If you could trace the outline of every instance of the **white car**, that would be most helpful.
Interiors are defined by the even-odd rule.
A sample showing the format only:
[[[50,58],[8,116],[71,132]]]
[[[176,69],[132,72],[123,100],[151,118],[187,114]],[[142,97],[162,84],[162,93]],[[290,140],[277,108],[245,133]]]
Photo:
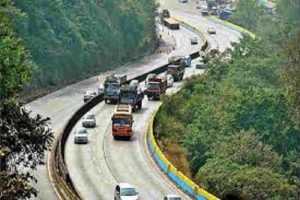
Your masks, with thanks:
[[[97,93],[95,91],[91,91],[90,90],[86,91],[86,92],[84,96],[84,100],[83,98],[84,102],[86,102],[90,100],[96,96],[97,96]]]
[[[172,75],[171,74],[167,74],[167,87],[172,87],[174,83],[174,79]]]
[[[211,34],[216,34],[216,29],[213,27],[209,27],[207,30],[208,33]]]
[[[139,195],[135,187],[127,183],[120,183],[115,187],[114,196],[114,200],[139,200]]]
[[[89,113],[85,115],[82,120],[82,126],[86,128],[95,127],[96,127],[96,119],[94,114]]]
[[[79,128],[75,130],[74,143],[77,144],[84,144],[88,143],[88,133],[86,129],[81,127],[82,128]]]
[[[149,79],[151,79],[155,77],[157,75],[153,73],[151,73],[147,75],[145,82],[145,86],[147,87],[148,85]]]
[[[170,195],[166,195],[163,200],[182,200],[182,198],[181,197],[177,195],[169,194]]]
[[[104,94],[104,87],[105,86],[101,85],[97,88],[97,93],[98,95],[103,94]]]

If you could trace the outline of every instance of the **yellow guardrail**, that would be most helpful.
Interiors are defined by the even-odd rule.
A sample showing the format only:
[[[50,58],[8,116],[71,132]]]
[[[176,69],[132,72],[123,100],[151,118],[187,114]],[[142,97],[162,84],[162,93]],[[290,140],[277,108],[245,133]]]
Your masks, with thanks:
[[[172,18],[173,18],[177,21],[185,25],[190,27],[191,28],[195,31],[199,33],[201,38],[203,41],[207,41],[206,36],[205,38],[205,33],[203,32],[199,26],[193,25],[190,24],[185,21],[182,17],[178,16],[172,16]]]
[[[256,37],[256,35],[252,32],[240,26],[227,21],[222,20],[218,18],[215,16],[210,16],[209,18],[217,22],[230,27],[239,31],[242,33],[249,35],[251,38],[255,39]]]
[[[152,157],[160,168],[178,187],[187,194],[193,198],[197,200],[219,200],[219,199],[202,188],[186,176],[173,165],[165,156],[159,147],[155,139],[153,132],[153,127],[154,115],[153,115],[150,121],[148,128],[146,137],[147,139],[148,148],[152,156]]]

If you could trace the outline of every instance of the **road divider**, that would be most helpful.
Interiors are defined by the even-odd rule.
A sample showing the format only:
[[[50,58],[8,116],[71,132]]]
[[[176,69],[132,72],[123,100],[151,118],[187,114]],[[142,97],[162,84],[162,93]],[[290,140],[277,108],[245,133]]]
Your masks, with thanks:
[[[56,139],[54,144],[52,150],[49,155],[49,159],[47,165],[49,177],[51,181],[55,191],[57,195],[60,200],[78,200],[82,199],[79,193],[75,188],[73,183],[70,177],[68,169],[65,160],[65,146],[68,139],[72,132],[72,130],[79,120],[89,111],[98,104],[103,101],[103,94],[100,94],[86,103],[75,112],[70,118],[67,122],[62,131]],[[165,64],[154,69],[131,78],[126,82],[128,83],[132,80],[137,80],[140,82],[145,80],[148,74],[153,73],[159,74],[166,71],[168,64]],[[204,51],[209,47],[209,45],[205,38],[203,37],[204,45],[202,45],[201,50]],[[199,57],[199,51],[196,51],[190,54],[191,58],[194,59]],[[194,191],[195,190],[199,191],[197,192],[206,193],[202,189],[195,185]],[[182,173],[180,181],[185,177]],[[179,177],[178,173],[173,177]],[[187,181],[181,184],[189,183],[191,182]]]
[[[68,139],[71,133],[73,128],[76,124],[81,118],[83,116],[90,110],[102,101],[103,101],[103,95],[99,95],[89,101],[77,110],[71,117],[68,121],[63,130],[59,135],[55,142],[49,157],[48,166],[49,173],[50,179],[58,196],[62,200],[73,200],[82,199],[79,194],[74,187],[74,185],[70,177],[68,169],[66,165],[65,158],[65,146]],[[153,73],[159,74],[166,71],[168,64],[160,66],[152,70],[132,78],[127,81],[128,83],[132,80],[139,80],[140,82],[145,80],[148,74]],[[199,53],[198,51],[191,54],[190,55],[192,59],[199,57]]]

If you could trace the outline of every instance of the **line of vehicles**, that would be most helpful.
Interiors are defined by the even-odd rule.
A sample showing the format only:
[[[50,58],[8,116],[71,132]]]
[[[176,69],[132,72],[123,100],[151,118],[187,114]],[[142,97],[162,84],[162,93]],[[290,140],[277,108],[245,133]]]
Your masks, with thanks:
[[[142,109],[142,103],[145,95],[150,100],[160,100],[163,95],[165,95],[167,88],[173,86],[173,83],[182,80],[185,72],[185,68],[191,66],[191,56],[171,56],[168,60],[169,64],[166,73],[162,74],[157,74],[151,73],[147,75],[145,82],[145,89],[143,90],[138,80],[131,80],[129,84],[126,75],[119,75],[113,74],[105,78],[103,86],[101,86],[95,91],[87,91],[82,99],[86,103],[96,96],[102,94],[105,104],[117,104],[111,119],[112,121],[112,136],[116,139],[125,139],[130,140],[134,132],[132,128],[134,122],[133,117],[133,113]],[[94,113],[87,113],[81,120],[83,126],[75,130],[75,134],[74,143],[88,143],[88,133],[87,128],[96,128],[96,119]]]
[[[112,123],[111,127],[113,139],[123,139],[130,140],[134,134],[133,125],[134,122],[133,117],[133,113],[142,109],[142,105],[143,99],[147,96],[148,100],[160,100],[166,92],[167,88],[172,87],[174,82],[180,81],[184,78],[185,68],[191,66],[191,56],[171,56],[168,60],[169,64],[166,73],[162,74],[156,74],[152,73],[148,74],[145,80],[145,87],[143,90],[138,80],[131,80],[128,84],[127,75],[118,75],[114,74],[106,77],[103,84],[95,91],[90,90],[85,93],[83,99],[84,103],[86,103],[98,95],[103,95],[104,102],[107,104],[117,104],[111,118]],[[88,144],[88,128],[96,128],[96,118],[93,113],[89,112],[81,120],[81,127],[76,129],[74,132],[74,144]],[[135,186],[128,183],[118,183],[114,189],[114,200],[136,200],[140,199],[139,194]],[[175,20],[171,18],[168,10],[163,10],[161,17],[163,24],[169,28],[169,29],[176,30],[180,28],[179,23]],[[163,200],[183,200],[180,196],[173,194],[168,194],[163,197]],[[198,44],[198,38],[191,38],[191,45]]]
[[[185,72],[185,68],[191,66],[191,56],[173,56],[168,59],[169,63],[166,73],[160,74],[156,74],[152,73],[148,74],[145,80],[145,87],[143,91],[138,80],[131,80],[128,85],[127,75],[116,75],[114,74],[106,77],[104,81],[103,87],[101,86],[95,91],[89,91],[84,95],[83,100],[86,103],[96,96],[102,94],[106,104],[116,104],[114,112],[111,118],[112,122],[112,136],[116,139],[125,139],[130,140],[134,133],[133,126],[134,121],[133,118],[133,112],[136,112],[142,109],[142,102],[145,96],[147,96],[148,100],[160,100],[163,95],[165,94],[168,87],[172,87],[174,82],[182,80]],[[88,144],[88,128],[96,128],[96,118],[94,114],[89,112],[81,120],[81,126],[74,131],[74,144]],[[136,187],[128,183],[118,183],[114,189],[114,200],[136,200],[140,199],[139,194],[137,191]],[[173,194],[168,194],[163,197],[163,200],[183,200],[180,196]]]

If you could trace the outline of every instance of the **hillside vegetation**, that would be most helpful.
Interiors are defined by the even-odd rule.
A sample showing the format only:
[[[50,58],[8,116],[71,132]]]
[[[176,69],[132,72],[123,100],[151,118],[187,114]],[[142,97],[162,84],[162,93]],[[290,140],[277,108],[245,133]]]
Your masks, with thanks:
[[[30,86],[32,88],[46,87],[71,82],[107,69],[111,69],[117,65],[131,60],[151,51],[155,46],[155,32],[154,16],[155,6],[154,1],[150,0],[71,0],[32,0],[28,1],[20,0],[12,0],[16,8],[20,9],[23,14],[14,18],[15,29],[19,37],[22,38],[26,47],[30,51],[33,60],[36,66],[33,75],[33,81]]]
[[[167,151],[167,155],[173,155],[169,150],[175,145],[179,145],[188,162],[189,169],[176,165],[182,170],[188,173],[201,186],[223,199],[264,200],[296,200],[300,198],[300,113],[299,93],[300,87],[300,36],[299,23],[300,17],[294,14],[294,8],[300,13],[300,4],[292,0],[279,2],[278,13],[274,16],[270,16],[259,9],[260,17],[252,26],[257,34],[257,40],[245,36],[239,44],[234,44],[234,50],[230,50],[210,61],[208,69],[203,75],[190,79],[179,93],[170,97],[165,97],[164,102],[155,119],[155,133],[163,150]],[[249,14],[245,13],[239,19],[247,18]],[[170,156],[170,159],[176,162],[176,157]],[[228,58],[228,53],[232,59],[228,62]],[[284,3],[295,5],[289,7]],[[284,9],[290,9],[290,13]]]
[[[17,101],[16,97],[26,83],[30,81],[32,73],[32,64],[29,53],[23,45],[22,41],[16,34],[11,22],[11,15],[18,16],[22,15],[12,4],[10,0],[0,0],[0,134],[0,150],[1,164],[0,169],[0,200],[9,199],[13,200],[20,199],[32,199],[31,197],[36,196],[38,191],[33,186],[36,181],[34,170],[36,170],[39,165],[44,164],[45,157],[48,149],[50,150],[53,139],[53,132],[48,127],[49,119],[32,113]]]

